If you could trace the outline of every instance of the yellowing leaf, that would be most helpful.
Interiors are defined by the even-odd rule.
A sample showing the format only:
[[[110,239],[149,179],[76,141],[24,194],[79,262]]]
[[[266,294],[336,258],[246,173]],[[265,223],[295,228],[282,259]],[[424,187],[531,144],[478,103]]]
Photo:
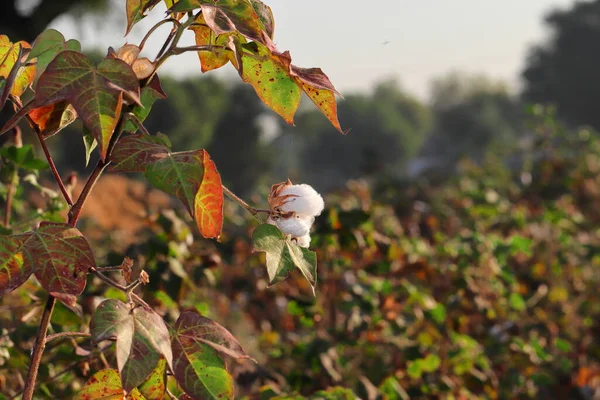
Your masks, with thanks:
[[[120,140],[112,155],[113,165],[112,170],[124,172],[143,172],[152,185],[176,197],[181,200],[190,214],[196,221],[201,234],[207,238],[219,237],[223,222],[223,195],[220,177],[213,161],[205,150],[196,150],[184,152],[170,152],[170,144],[167,137],[163,135],[152,136],[144,135],[129,135]]]

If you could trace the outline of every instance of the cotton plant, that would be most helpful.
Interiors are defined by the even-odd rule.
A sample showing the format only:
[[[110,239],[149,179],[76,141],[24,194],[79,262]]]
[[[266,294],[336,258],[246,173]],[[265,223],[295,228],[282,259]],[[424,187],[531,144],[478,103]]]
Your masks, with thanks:
[[[316,216],[320,215],[324,208],[324,201],[321,195],[311,186],[307,184],[294,184],[288,179],[288,181],[273,185],[268,200],[270,207],[270,215],[266,223],[274,225],[283,233],[290,236],[291,240],[301,247],[308,248],[311,242],[310,231]]]

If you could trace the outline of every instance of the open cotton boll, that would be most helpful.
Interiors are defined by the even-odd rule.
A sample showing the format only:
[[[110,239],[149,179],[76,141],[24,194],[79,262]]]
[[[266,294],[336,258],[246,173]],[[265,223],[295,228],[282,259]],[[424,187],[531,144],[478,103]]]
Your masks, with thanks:
[[[280,209],[284,212],[294,212],[300,216],[317,216],[324,210],[324,201],[321,195],[313,188],[307,184],[300,184],[296,185],[291,185],[284,188],[279,195],[282,198],[286,198]]]
[[[307,248],[310,246],[311,238],[309,234],[306,234],[306,235],[299,237],[295,239],[297,245],[301,247]]]
[[[276,225],[284,234],[288,234],[294,237],[300,237],[308,234],[312,225],[314,218],[306,218],[293,217],[289,218],[280,218],[276,220]]]

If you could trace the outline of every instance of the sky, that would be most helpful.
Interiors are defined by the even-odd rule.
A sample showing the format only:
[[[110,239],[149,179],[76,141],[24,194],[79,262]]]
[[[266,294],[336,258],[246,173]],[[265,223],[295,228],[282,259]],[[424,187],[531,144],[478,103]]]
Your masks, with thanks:
[[[396,79],[403,88],[423,99],[427,100],[431,80],[455,71],[485,75],[491,78],[504,81],[514,90],[519,90],[519,74],[524,64],[529,47],[544,40],[549,35],[543,23],[543,16],[554,8],[569,8],[576,0],[313,0],[263,0],[272,7],[275,19],[275,43],[280,51],[290,50],[294,64],[303,67],[321,67],[342,94],[368,90],[376,83],[391,78]],[[127,38],[123,37],[125,20],[111,24],[101,20],[94,23],[74,25],[71,18],[63,17],[53,23],[53,27],[62,31],[67,38],[74,37],[81,40],[84,48],[118,46],[125,42],[138,43],[144,32],[163,16],[164,7],[156,7],[145,20],[138,24]],[[166,63],[162,72],[177,76],[201,74],[196,54],[184,54]],[[159,47],[160,38],[167,35],[169,27],[156,32],[156,46],[148,48],[148,55],[154,55]],[[114,0],[116,15],[124,15],[124,0]],[[221,77],[234,77],[233,67],[227,66],[228,71],[218,73]],[[184,38],[184,45],[194,44],[191,34]]]

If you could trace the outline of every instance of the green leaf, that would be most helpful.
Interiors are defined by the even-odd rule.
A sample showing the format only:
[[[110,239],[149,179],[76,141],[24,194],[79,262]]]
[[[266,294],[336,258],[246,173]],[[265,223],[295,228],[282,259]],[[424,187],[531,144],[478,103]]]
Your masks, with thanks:
[[[289,124],[293,125],[293,121],[294,115],[300,103],[301,99],[302,90],[293,78],[289,75],[288,70],[277,58],[272,57],[270,52],[266,47],[254,42],[243,45],[242,62],[243,67],[241,75],[244,82],[248,83],[253,86],[257,94],[265,104],[278,114]]]
[[[143,88],[141,92],[140,99],[141,105],[136,105],[132,111],[141,123],[146,119],[150,112],[154,103],[159,99],[163,99],[167,97],[162,89],[158,75],[155,75],[150,83]],[[136,132],[138,129],[135,123],[128,119],[124,126],[123,131]]]
[[[165,359],[161,358],[157,365],[148,377],[138,388],[140,392],[146,400],[163,400],[166,389],[166,366],[167,364]]]
[[[225,364],[214,347],[207,344],[204,340],[207,336],[206,325],[203,318],[197,312],[187,311],[181,314],[176,323],[172,338],[173,360],[173,372],[177,381],[187,394],[194,399],[233,399],[233,379],[225,368]]]
[[[29,170],[38,170],[48,168],[48,165],[46,161],[39,159],[35,157],[32,145],[25,145],[19,148],[13,146],[5,147],[0,149],[0,156],[14,163],[17,167]]]
[[[341,129],[337,115],[337,105],[335,97],[338,93],[326,75],[318,68],[302,68],[292,65],[289,52],[280,53],[256,42],[242,44],[241,68],[238,68],[243,81],[252,85],[256,92],[263,102],[281,116],[289,124],[293,124],[294,115],[300,103],[303,90],[340,133],[347,133]]]
[[[509,304],[514,310],[518,311],[522,311],[526,308],[526,304],[523,298],[520,294],[516,293],[511,293],[509,297]]]
[[[68,101],[74,108],[86,127],[90,130],[99,143],[101,159],[105,158],[108,146],[120,114],[124,92],[135,99],[139,99],[139,83],[130,66],[122,60],[109,58],[102,61],[96,68],[88,57],[83,54],[73,51],[63,51],[54,58],[40,77],[36,87],[36,96],[32,106],[37,108],[49,105],[61,101]]]
[[[84,142],[85,152],[85,166],[87,167],[89,164],[91,156],[91,154],[95,148],[96,148],[98,143],[91,133],[88,129],[84,127],[83,142]]]
[[[10,292],[23,284],[33,272],[33,263],[24,247],[26,240],[32,235],[28,234],[21,234],[23,235],[0,236],[0,296]]]
[[[522,252],[526,255],[531,256],[532,253],[531,248],[533,241],[532,239],[517,235],[511,237],[509,242],[511,249],[511,253],[514,254],[518,252]]]
[[[167,364],[171,366],[173,358],[170,343],[168,329],[161,317],[150,309],[139,307],[131,309],[130,305],[114,299],[107,299],[97,307],[91,322],[91,332],[94,342],[110,339],[116,339],[116,355],[118,368],[123,384],[123,388],[128,392],[142,383],[152,372],[157,366],[162,355],[166,360]]]
[[[434,354],[430,354],[425,357],[425,358],[421,360],[421,368],[424,372],[428,372],[430,373],[436,371],[439,367],[441,363],[441,361],[440,357]]]
[[[30,53],[28,57],[28,61],[35,59],[37,59],[37,68],[34,82],[37,82],[40,76],[45,70],[49,63],[62,51],[69,50],[80,52],[81,50],[81,45],[77,40],[73,39],[66,41],[62,33],[54,29],[48,29],[41,33],[34,42]]]
[[[358,398],[358,397],[352,390],[338,386],[334,387],[331,387],[326,390],[321,390],[316,392],[310,396],[309,400],[354,400]]]
[[[316,265],[317,267],[316,253],[305,248],[300,247],[294,243],[275,226],[268,224],[263,224],[256,228],[252,235],[255,249],[266,253],[266,261],[269,278],[269,283],[272,284],[285,280],[289,274],[294,268],[298,268],[311,285],[314,294],[317,277]]]
[[[436,323],[441,324],[445,321],[446,317],[446,310],[445,306],[439,303],[437,303],[433,308],[429,310],[429,312],[431,316],[434,320]]]
[[[125,394],[121,384],[121,380],[117,371],[113,369],[104,369],[94,374],[86,383],[80,392],[75,396],[74,400],[123,400]],[[144,400],[144,398],[137,389],[134,389],[127,395],[126,400]]]
[[[163,135],[152,136],[144,135],[129,135],[121,139],[113,152],[112,157],[114,164],[112,171],[131,172],[143,172],[152,185],[180,199],[196,222],[201,234],[207,238],[219,237],[223,222],[223,194],[220,177],[213,161],[205,150],[170,153],[168,138]]]

